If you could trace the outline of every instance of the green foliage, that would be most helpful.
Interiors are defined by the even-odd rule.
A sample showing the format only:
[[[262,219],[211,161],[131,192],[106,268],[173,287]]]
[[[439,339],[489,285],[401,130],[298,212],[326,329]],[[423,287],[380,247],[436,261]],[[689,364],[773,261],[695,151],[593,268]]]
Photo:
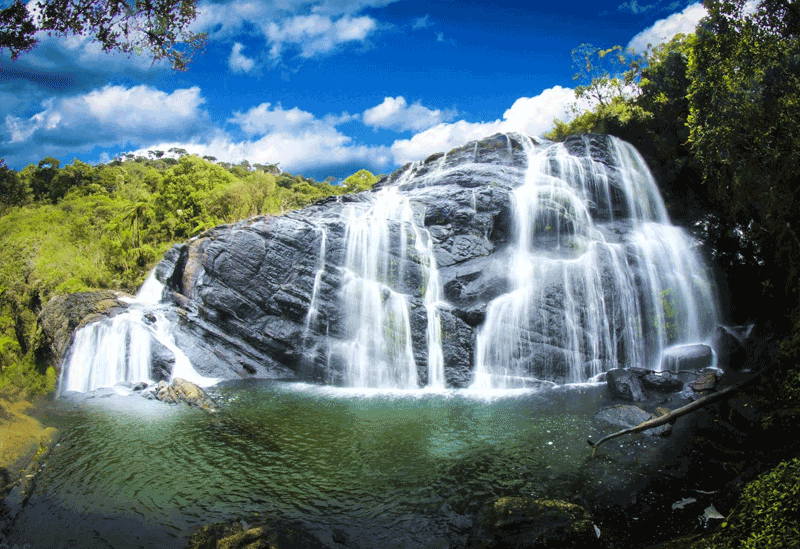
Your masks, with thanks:
[[[378,180],[378,177],[374,175],[366,169],[363,169],[345,178],[342,184],[345,192],[348,193],[358,192],[371,189]]]
[[[692,151],[699,163],[708,192],[719,206],[727,223],[754,254],[759,278],[771,283],[763,286],[770,297],[797,315],[800,311],[800,234],[800,197],[796,194],[800,180],[800,29],[796,24],[798,7],[782,1],[762,1],[754,13],[748,14],[742,1],[708,2],[709,15],[698,26],[697,39],[690,58],[689,125]]]
[[[19,176],[17,172],[8,168],[4,161],[0,159],[0,216],[4,213],[6,209],[16,206],[21,206],[28,202],[30,193],[28,188]]]
[[[800,531],[798,527],[800,520],[800,459],[795,458],[780,465],[747,485],[741,495],[738,503],[721,527],[714,535],[693,545],[693,549],[751,549],[800,547]]]
[[[206,35],[190,32],[189,27],[196,17],[196,0],[139,0],[135,1],[119,0],[41,0],[35,4],[39,14],[34,14],[21,0],[14,0],[11,6],[0,10],[0,51],[7,48],[13,60],[30,50],[38,43],[36,32],[43,31],[59,36],[71,34],[91,36],[107,52],[116,51],[131,55],[146,52],[154,60],[167,59],[176,70],[185,70],[193,53],[205,45]]]

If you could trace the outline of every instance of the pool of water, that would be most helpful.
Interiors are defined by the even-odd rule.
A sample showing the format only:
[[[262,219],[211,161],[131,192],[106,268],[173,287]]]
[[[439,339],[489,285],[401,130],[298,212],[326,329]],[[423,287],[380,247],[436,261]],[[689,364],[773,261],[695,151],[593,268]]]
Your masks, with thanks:
[[[335,530],[344,531],[354,547],[411,547],[442,546],[454,536],[464,535],[477,508],[497,496],[569,497],[570,479],[590,455],[586,438],[597,434],[592,417],[605,402],[604,387],[589,385],[480,394],[463,391],[370,392],[294,383],[252,381],[223,383],[208,390],[221,409],[213,415],[187,406],[171,406],[133,396],[63,398],[51,403],[44,421],[61,429],[63,436],[47,459],[27,505],[17,515],[9,540],[22,546],[100,548],[181,547],[197,526],[257,514],[299,525],[329,543]]]

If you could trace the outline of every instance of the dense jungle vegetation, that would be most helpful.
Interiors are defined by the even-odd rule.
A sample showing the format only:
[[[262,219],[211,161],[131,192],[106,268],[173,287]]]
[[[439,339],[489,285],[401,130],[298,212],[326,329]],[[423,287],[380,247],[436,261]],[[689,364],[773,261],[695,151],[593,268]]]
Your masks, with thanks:
[[[257,215],[278,214],[307,205],[326,196],[369,189],[379,178],[363,169],[336,185],[282,172],[276,165],[251,165],[246,161],[233,165],[191,155],[181,148],[168,151],[149,151],[148,157],[129,155],[106,164],[93,166],[77,160],[63,167],[57,159],[48,157],[17,172],[0,163],[0,246],[3,257],[0,267],[0,387],[10,385],[39,393],[53,389],[55,374],[37,355],[36,319],[42,305],[53,295],[93,289],[116,289],[134,293],[151,269],[173,243],[185,240],[211,227]]]

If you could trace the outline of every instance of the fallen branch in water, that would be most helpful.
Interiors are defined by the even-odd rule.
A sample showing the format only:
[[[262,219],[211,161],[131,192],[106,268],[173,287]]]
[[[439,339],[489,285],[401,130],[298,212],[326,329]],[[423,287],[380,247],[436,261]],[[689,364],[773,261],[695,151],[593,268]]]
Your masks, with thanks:
[[[689,413],[723,399],[732,393],[737,391],[746,385],[758,378],[771,368],[771,364],[749,378],[715,393],[701,398],[693,402],[659,417],[643,422],[635,427],[622,430],[604,437],[595,443],[588,439],[587,442],[592,449],[592,457],[595,457],[598,448],[601,444],[618,437],[643,431],[669,423],[678,418]]]

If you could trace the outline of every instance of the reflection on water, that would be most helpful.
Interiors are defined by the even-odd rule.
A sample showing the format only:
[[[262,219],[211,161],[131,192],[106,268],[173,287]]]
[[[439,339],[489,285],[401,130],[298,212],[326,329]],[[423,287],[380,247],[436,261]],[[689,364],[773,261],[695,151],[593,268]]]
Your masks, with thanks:
[[[16,520],[10,539],[36,547],[180,547],[195,526],[261,513],[282,521],[299,522],[326,542],[334,528],[345,528],[352,542],[360,546],[423,547],[464,527],[463,515],[468,515],[493,496],[520,494],[553,497],[553,491],[564,490],[571,475],[588,456],[586,442],[591,418],[602,402],[601,390],[598,386],[564,387],[541,392],[509,391],[490,398],[465,391],[370,392],[274,382],[227,382],[211,389],[223,410],[213,416],[189,407],[173,407],[135,397],[95,398],[77,402],[64,399],[54,403],[48,420],[64,431],[60,444],[54,449],[28,503]]]

